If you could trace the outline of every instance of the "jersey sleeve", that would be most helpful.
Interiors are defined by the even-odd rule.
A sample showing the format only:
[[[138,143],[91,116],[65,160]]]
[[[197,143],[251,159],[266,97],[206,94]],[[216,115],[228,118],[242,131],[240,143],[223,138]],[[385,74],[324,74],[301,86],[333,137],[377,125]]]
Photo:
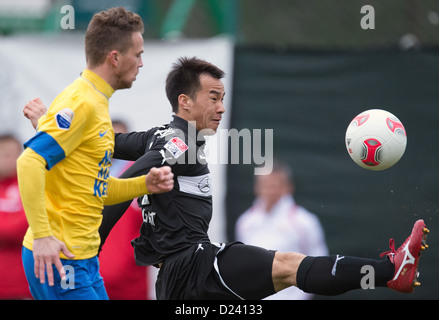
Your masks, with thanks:
[[[146,148],[147,146],[148,132],[133,132],[129,133],[115,133],[115,145],[113,158],[118,159],[133,161],[135,161],[139,158],[145,154]]]
[[[29,147],[46,160],[46,168],[49,170],[56,164],[69,155],[81,142],[83,138],[83,133],[87,124],[87,120],[93,118],[92,109],[85,103],[76,105],[71,101],[66,101],[60,104],[56,100],[52,105],[48,112],[39,122],[39,131],[35,136],[25,143],[25,148]]]
[[[145,181],[145,176],[143,175],[141,176],[124,179],[120,179],[113,177],[109,177],[108,190],[108,196],[105,200],[104,205],[111,205],[127,201],[146,194],[150,194],[146,186]]]
[[[46,210],[45,199],[45,177],[44,160],[37,154],[30,149],[26,149],[18,159],[17,162],[17,174],[22,202],[29,225],[33,233],[34,239],[50,236],[52,235]]]

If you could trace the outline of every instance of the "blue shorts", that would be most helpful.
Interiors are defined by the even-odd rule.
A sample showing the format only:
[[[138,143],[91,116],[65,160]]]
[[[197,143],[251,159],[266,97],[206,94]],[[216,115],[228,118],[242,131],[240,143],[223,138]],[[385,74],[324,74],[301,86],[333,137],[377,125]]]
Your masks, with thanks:
[[[40,284],[40,279],[36,278],[34,272],[34,263],[33,252],[23,246],[22,253],[22,259],[25,273],[30,289],[32,296],[37,300],[107,300],[109,299],[105,289],[103,279],[99,273],[99,261],[97,257],[83,260],[72,260],[60,259],[65,269],[67,280],[62,282],[58,272],[55,266],[53,266],[54,282],[54,286],[48,286],[47,276],[44,284]]]

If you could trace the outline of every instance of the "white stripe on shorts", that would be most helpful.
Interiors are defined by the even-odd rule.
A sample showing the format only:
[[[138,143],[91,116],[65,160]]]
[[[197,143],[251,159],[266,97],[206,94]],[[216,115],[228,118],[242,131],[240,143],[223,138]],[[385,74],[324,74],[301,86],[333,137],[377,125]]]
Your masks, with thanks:
[[[221,282],[226,289],[227,289],[233,294],[237,297],[242,300],[246,300],[240,296],[236,293],[230,288],[227,285],[223,279],[221,275],[219,270],[217,254],[221,252],[225,248],[225,244],[224,243],[218,244],[220,243],[211,243],[220,248],[215,257],[214,263],[214,267],[219,277]]]

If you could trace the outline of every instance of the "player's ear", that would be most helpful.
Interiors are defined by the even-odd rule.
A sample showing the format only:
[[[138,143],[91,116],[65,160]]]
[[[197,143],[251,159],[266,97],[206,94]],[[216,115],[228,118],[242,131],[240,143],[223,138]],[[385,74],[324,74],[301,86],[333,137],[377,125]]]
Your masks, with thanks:
[[[119,52],[117,50],[113,50],[108,53],[107,58],[112,65],[116,67],[118,65],[119,61]]]
[[[182,110],[189,112],[191,108],[192,102],[192,100],[188,95],[184,94],[180,94],[178,98],[179,110],[179,111]]]

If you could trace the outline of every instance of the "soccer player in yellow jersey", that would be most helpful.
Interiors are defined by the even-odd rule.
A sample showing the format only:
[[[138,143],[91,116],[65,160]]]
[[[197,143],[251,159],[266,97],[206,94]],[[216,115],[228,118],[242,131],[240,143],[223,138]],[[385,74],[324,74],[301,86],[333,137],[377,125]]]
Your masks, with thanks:
[[[17,161],[19,187],[29,226],[23,242],[23,263],[32,294],[37,299],[108,299],[99,270],[97,254],[100,242],[98,230],[101,222],[103,206],[123,202],[147,193],[167,192],[173,188],[173,175],[169,167],[154,168],[146,176],[130,179],[117,179],[109,176],[114,144],[114,133],[109,112],[109,100],[115,90],[131,87],[142,64],[141,55],[143,51],[143,22],[139,16],[120,7],[95,14],[88,27],[85,38],[86,68],[76,80],[57,96],[45,114],[38,122],[38,133],[25,144],[26,149]]]

